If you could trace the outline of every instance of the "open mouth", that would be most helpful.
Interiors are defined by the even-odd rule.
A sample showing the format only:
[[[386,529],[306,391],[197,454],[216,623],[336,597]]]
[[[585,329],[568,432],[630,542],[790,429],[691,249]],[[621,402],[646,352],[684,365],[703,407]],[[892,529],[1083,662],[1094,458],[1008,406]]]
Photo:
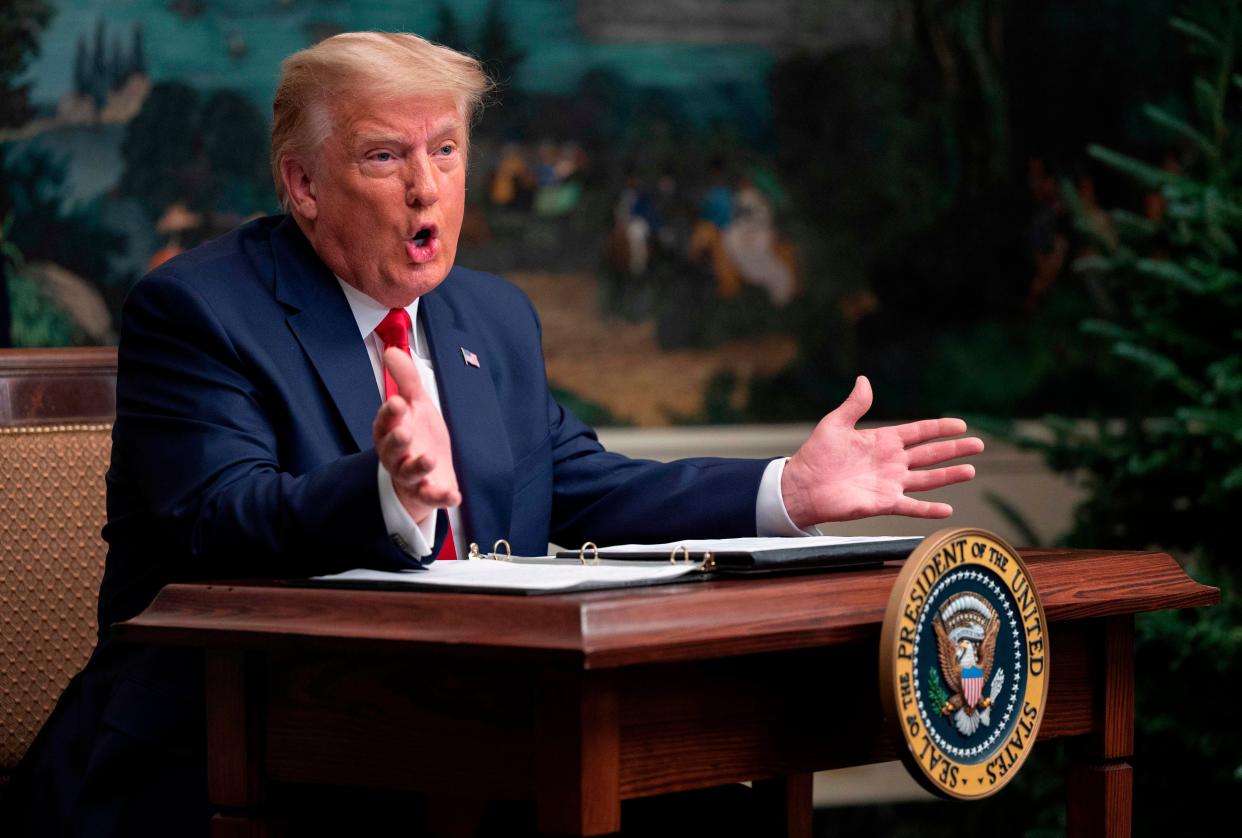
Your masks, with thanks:
[[[407,253],[411,261],[419,264],[428,262],[435,258],[438,248],[438,230],[435,224],[429,224],[418,228],[413,236],[406,240]]]
[[[421,228],[416,232],[412,239],[416,247],[426,247],[434,237],[436,233],[436,229],[434,225],[429,225]]]

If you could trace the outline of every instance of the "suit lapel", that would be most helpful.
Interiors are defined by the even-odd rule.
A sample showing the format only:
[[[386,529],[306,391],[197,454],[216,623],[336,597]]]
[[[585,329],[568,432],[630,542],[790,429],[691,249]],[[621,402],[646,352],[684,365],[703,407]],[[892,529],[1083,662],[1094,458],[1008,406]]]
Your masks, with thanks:
[[[309,358],[359,450],[364,450],[372,446],[371,427],[380,402],[369,357],[348,303],[331,271],[321,262],[291,218],[286,218],[272,234],[276,298],[292,310],[287,319],[287,323]]]
[[[460,349],[479,349],[484,343],[463,329],[443,287],[452,283],[452,274],[439,288],[421,297],[419,311],[435,369],[441,404],[452,442],[454,462],[464,497],[463,512],[468,537],[488,551],[496,539],[508,537],[512,507],[513,461],[501,410],[486,357],[480,357],[481,367],[468,366]],[[291,218],[286,218],[272,234],[276,298],[290,310],[287,323],[309,358],[360,451],[372,446],[371,427],[380,402],[367,352],[346,299],[330,270],[322,263]]]
[[[489,358],[480,357],[480,368],[466,364],[461,349],[480,349],[484,343],[460,328],[454,311],[445,298],[445,286],[453,282],[451,274],[440,287],[420,298],[419,312],[435,368],[441,404],[452,442],[454,464],[463,494],[463,518],[466,522],[468,539],[477,541],[484,552],[490,550],[495,540],[508,537],[512,508],[513,460],[499,402],[489,369]]]

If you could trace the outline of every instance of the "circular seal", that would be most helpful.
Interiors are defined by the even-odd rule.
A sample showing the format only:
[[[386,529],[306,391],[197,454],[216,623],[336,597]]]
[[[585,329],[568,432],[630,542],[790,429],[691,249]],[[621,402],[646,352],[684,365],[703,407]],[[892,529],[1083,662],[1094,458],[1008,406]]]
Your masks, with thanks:
[[[982,799],[1000,790],[1018,771],[1034,744],[1044,712],[1049,670],[1049,652],[1044,611],[1027,569],[1015,550],[993,533],[973,528],[944,529],[926,538],[907,559],[890,596],[881,635],[880,688],[887,719],[903,762],[918,782],[939,796],[957,799]]]

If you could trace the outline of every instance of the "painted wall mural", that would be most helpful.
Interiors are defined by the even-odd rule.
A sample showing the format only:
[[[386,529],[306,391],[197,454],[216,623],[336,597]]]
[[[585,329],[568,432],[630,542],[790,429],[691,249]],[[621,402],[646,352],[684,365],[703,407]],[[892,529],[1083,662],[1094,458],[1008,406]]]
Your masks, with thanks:
[[[1125,97],[1100,110],[1073,74],[1041,61],[1051,33],[1062,50],[1086,49],[1103,20],[1067,1],[1026,9],[978,0],[950,5],[906,0],[630,0],[461,0],[454,2],[311,0],[0,0],[0,32],[13,47],[0,62],[0,200],[6,291],[0,298],[0,342],[23,346],[113,343],[125,292],[152,266],[255,215],[277,211],[268,168],[270,103],[282,57],[327,36],[351,29],[411,30],[482,57],[503,86],[475,129],[460,263],[501,273],[529,292],[543,317],[550,378],[562,396],[590,421],[641,424],[809,420],[840,400],[859,370],[873,376],[880,415],[904,415],[960,407],[1028,412],[1058,407],[1057,369],[1080,360],[1066,335],[1082,289],[1063,295],[1068,262],[1081,246],[1065,214],[1065,177],[1080,199],[1093,202],[1096,184],[1081,163],[1086,140],[1126,135]],[[1054,113],[1059,106],[1082,117],[1070,130]],[[987,356],[996,364],[980,374],[973,359]]]

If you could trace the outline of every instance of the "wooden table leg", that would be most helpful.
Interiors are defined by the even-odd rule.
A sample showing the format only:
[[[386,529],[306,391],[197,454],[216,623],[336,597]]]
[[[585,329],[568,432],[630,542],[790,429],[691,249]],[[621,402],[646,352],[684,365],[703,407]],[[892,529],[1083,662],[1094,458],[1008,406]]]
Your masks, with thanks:
[[[206,654],[206,705],[208,797],[212,805],[220,810],[211,820],[211,838],[280,838],[284,831],[279,824],[264,817],[259,808],[264,803],[265,791],[262,771],[263,709],[259,667],[244,652],[229,650],[208,650]]]
[[[614,684],[605,672],[549,672],[540,677],[537,716],[536,799],[539,830],[544,834],[594,836],[617,832],[621,828],[618,703]]]
[[[1072,763],[1067,782],[1067,833],[1070,838],[1082,836],[1104,836],[1108,838],[1130,838],[1133,802],[1133,770],[1126,760],[1134,753],[1134,622],[1132,614],[1101,620],[1098,630],[1099,636],[1091,657],[1096,674],[1093,733],[1071,750]]]
[[[1129,838],[1131,831],[1133,772],[1130,766],[1123,762],[1106,762],[1094,765],[1078,764],[1072,767],[1067,778],[1067,835],[1071,838],[1090,836],[1097,838]]]
[[[813,822],[813,804],[812,800],[813,776],[812,772],[798,772],[776,778],[756,781],[752,783],[758,809],[766,827],[765,834],[790,838],[811,838]]]

